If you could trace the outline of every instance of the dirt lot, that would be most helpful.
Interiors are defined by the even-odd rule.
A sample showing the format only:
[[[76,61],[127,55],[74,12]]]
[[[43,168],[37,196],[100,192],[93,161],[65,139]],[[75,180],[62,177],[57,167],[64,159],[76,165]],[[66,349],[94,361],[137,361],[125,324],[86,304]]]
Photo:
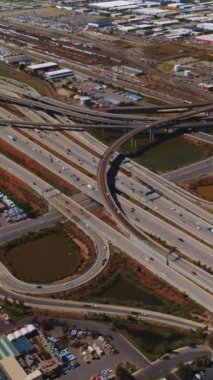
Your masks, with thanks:
[[[213,174],[211,174],[209,175],[187,181],[179,183],[179,187],[180,186],[187,190],[192,192],[207,200],[212,201],[213,201]]]

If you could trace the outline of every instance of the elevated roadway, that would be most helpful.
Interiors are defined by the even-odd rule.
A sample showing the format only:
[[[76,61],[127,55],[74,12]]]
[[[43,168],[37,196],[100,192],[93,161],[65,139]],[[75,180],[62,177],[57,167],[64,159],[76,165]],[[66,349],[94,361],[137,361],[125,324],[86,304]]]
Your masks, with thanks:
[[[189,117],[197,113],[210,111],[213,109],[213,105],[212,105],[196,109],[198,110],[189,111],[180,115],[162,119],[161,121],[151,123],[146,126],[136,128],[120,138],[113,144],[107,150],[103,156],[99,164],[97,176],[98,187],[106,208],[125,229],[131,238],[135,236],[140,239],[143,236],[140,230],[134,225],[132,223],[126,215],[121,211],[119,207],[116,203],[109,187],[107,174],[110,161],[115,153],[119,148],[119,147],[125,143],[131,138],[140,133],[151,128],[156,129],[165,126],[169,122],[180,120],[186,117]]]
[[[211,173],[213,174],[213,157],[209,157],[211,158],[206,159],[190,165],[188,165],[179,169],[174,170],[170,172],[163,174],[163,177],[167,179],[172,182],[176,183],[188,180],[202,176],[207,175]]]
[[[68,123],[59,123],[55,124],[42,121],[40,122],[35,122],[16,120],[10,120],[0,119],[0,125],[5,126],[9,126],[22,128],[29,129],[38,128],[42,130],[57,131],[63,130],[66,131],[80,131],[92,129],[121,130],[126,130],[133,129],[137,128],[137,125],[131,124],[125,124],[123,123],[117,124],[73,124],[72,122]],[[183,122],[179,124],[175,124],[170,125],[170,123],[163,128],[176,129],[184,129],[189,130],[193,129],[194,130],[203,128],[208,129],[212,129],[213,125],[213,121],[208,121],[208,122],[192,120],[187,123]],[[145,121],[142,122],[145,123]]]
[[[191,103],[186,103],[174,105],[165,105],[145,106],[141,106],[121,107],[117,106],[113,108],[109,108],[107,112],[114,113],[120,113],[124,114],[127,113],[132,114],[130,113],[157,112],[165,112],[169,113],[170,112],[174,113],[181,112],[185,112],[188,110],[190,110],[195,107],[201,107],[209,105],[211,105],[211,103]]]
[[[118,230],[111,227],[78,205],[71,199],[59,193],[58,195],[49,197],[48,200],[52,206],[62,213],[67,219],[72,219],[73,213],[78,219],[82,220],[83,226],[90,231],[97,231],[107,240],[109,240],[140,263],[161,277],[180,290],[185,292],[192,298],[206,307],[211,309],[210,295],[190,280],[177,273],[174,268],[166,266],[166,260],[163,260],[161,256],[157,258],[155,254],[157,248],[149,246],[147,244],[137,240],[130,240],[122,234]],[[32,184],[35,179],[36,181],[36,188],[39,187],[39,182],[32,173],[26,174],[26,169],[22,168],[18,169],[18,165],[14,163],[14,169],[16,174],[17,172],[21,179]],[[149,255],[156,257],[156,258],[154,262],[147,262],[145,258]],[[43,292],[51,292],[50,288],[45,288],[40,291]],[[65,286],[71,288],[73,285],[71,281],[69,284],[65,284]],[[166,271],[169,277],[165,277],[164,273]],[[64,286],[60,286],[59,289],[62,290]],[[41,290],[38,289],[33,291],[36,292]],[[11,170],[13,167],[10,161]]]
[[[75,107],[62,102],[51,100],[47,98],[38,97],[37,101],[33,100],[29,100],[21,99],[17,97],[6,96],[0,94],[0,102],[7,103],[15,104],[25,106],[31,108],[42,109],[46,111],[50,111],[61,114],[71,116],[76,119],[81,119],[93,121],[99,121],[103,123],[107,121],[113,120],[116,124],[123,121],[136,121],[140,122],[144,120],[144,117],[142,116],[127,114],[121,114],[113,113],[115,114],[104,112],[96,112],[98,111],[83,108]],[[183,107],[179,110],[182,112],[189,107]],[[195,105],[195,106],[191,105],[190,108],[201,109]],[[209,111],[206,107],[205,112]],[[168,123],[170,120],[168,117]],[[193,114],[198,114],[199,112]],[[45,104],[46,98],[47,100]]]

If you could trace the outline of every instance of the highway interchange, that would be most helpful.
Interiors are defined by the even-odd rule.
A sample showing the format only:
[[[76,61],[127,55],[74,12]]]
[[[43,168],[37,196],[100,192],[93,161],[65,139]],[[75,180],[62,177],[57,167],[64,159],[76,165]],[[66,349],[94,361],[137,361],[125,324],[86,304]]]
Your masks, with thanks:
[[[100,204],[104,204],[117,220],[120,227],[116,229],[108,225],[96,217],[71,198],[50,187],[50,185],[16,163],[6,158],[1,155],[1,166],[15,174],[48,200],[49,204],[67,218],[76,220],[73,216],[78,217],[80,227],[93,238],[97,249],[97,258],[95,264],[85,275],[67,283],[58,285],[44,285],[39,290],[35,284],[28,284],[20,282],[11,275],[1,265],[1,274],[4,286],[12,291],[16,289],[23,293],[50,293],[72,288],[88,281],[101,271],[103,259],[108,254],[107,241],[118,247],[169,283],[185,293],[212,312],[212,275],[188,261],[187,257],[196,261],[200,260],[204,265],[212,266],[212,236],[209,230],[213,223],[213,216],[198,204],[199,200],[165,179],[134,163],[131,169],[132,174],[131,178],[127,175],[130,169],[122,163],[122,170],[115,174],[113,189],[118,189],[117,200],[121,207],[119,212],[110,194],[112,189],[108,187],[108,182],[102,182],[111,164],[111,160],[117,157],[117,152],[120,142],[115,144],[104,154],[106,147],[86,132],[79,132],[67,131],[65,135],[56,131],[52,132],[31,130],[25,130],[25,137],[18,130],[2,127],[0,137],[41,164],[59,177],[64,179],[87,196]],[[64,114],[60,103],[60,112],[56,112],[53,116],[45,113],[43,107],[28,108],[29,104],[23,104],[22,99],[14,104],[14,93],[13,96],[13,107],[23,114],[23,119],[37,123],[51,123],[55,125],[66,123],[72,124],[71,119],[74,111],[67,111],[68,105],[64,106]],[[170,254],[169,265],[167,265],[168,251],[151,239],[150,234],[155,235],[166,241],[169,246],[176,247],[177,252]],[[169,117],[169,121],[179,119],[187,118],[203,110],[199,108],[177,116]],[[0,111],[3,120],[15,120],[15,116],[1,106]],[[145,195],[150,187],[156,190],[152,196]],[[156,127],[162,122],[157,121],[147,126]],[[142,231],[147,240],[141,240],[138,235]],[[204,111],[212,110],[213,106],[205,106]],[[87,119],[94,120],[92,116],[87,111]],[[179,258],[178,251],[184,254],[185,258]],[[129,134],[138,133],[138,127]],[[81,172],[81,166],[86,170],[87,174]],[[116,116],[116,122],[120,123],[119,116]],[[16,140],[8,138],[11,134]],[[121,217],[125,219],[125,223],[121,222]],[[53,100],[54,108],[58,107]],[[125,135],[122,141],[130,136]],[[99,185],[99,192],[97,185],[96,178]],[[7,96],[12,98],[10,92]],[[54,154],[49,152],[54,149]],[[113,201],[111,205],[108,200]],[[128,229],[126,222],[128,219]],[[80,142],[79,146],[76,140]]]

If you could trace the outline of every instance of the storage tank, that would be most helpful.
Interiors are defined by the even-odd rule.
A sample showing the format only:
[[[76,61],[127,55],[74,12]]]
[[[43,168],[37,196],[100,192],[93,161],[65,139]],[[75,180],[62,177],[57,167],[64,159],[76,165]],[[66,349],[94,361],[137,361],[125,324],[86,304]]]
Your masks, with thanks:
[[[177,72],[181,70],[181,66],[179,64],[175,64],[177,65],[174,65],[174,71]]]
[[[88,106],[91,102],[91,98],[89,97],[81,97],[80,100],[80,104],[86,106]]]
[[[191,71],[189,70],[184,70],[184,76],[187,77],[191,76]]]

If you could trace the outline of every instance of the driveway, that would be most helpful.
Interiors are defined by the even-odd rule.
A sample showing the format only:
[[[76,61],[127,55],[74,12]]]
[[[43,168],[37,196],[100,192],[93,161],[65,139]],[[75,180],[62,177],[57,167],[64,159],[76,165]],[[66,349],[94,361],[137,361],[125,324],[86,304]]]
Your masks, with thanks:
[[[153,364],[141,371],[136,374],[135,377],[138,380],[149,380],[151,376],[163,374],[169,374],[173,369],[177,367],[179,363],[192,361],[197,357],[203,355],[207,355],[210,359],[212,356],[212,351],[207,347],[199,347],[195,348],[186,348],[178,350],[176,350],[177,354],[169,354],[170,358],[168,360],[162,359],[157,360]]]

